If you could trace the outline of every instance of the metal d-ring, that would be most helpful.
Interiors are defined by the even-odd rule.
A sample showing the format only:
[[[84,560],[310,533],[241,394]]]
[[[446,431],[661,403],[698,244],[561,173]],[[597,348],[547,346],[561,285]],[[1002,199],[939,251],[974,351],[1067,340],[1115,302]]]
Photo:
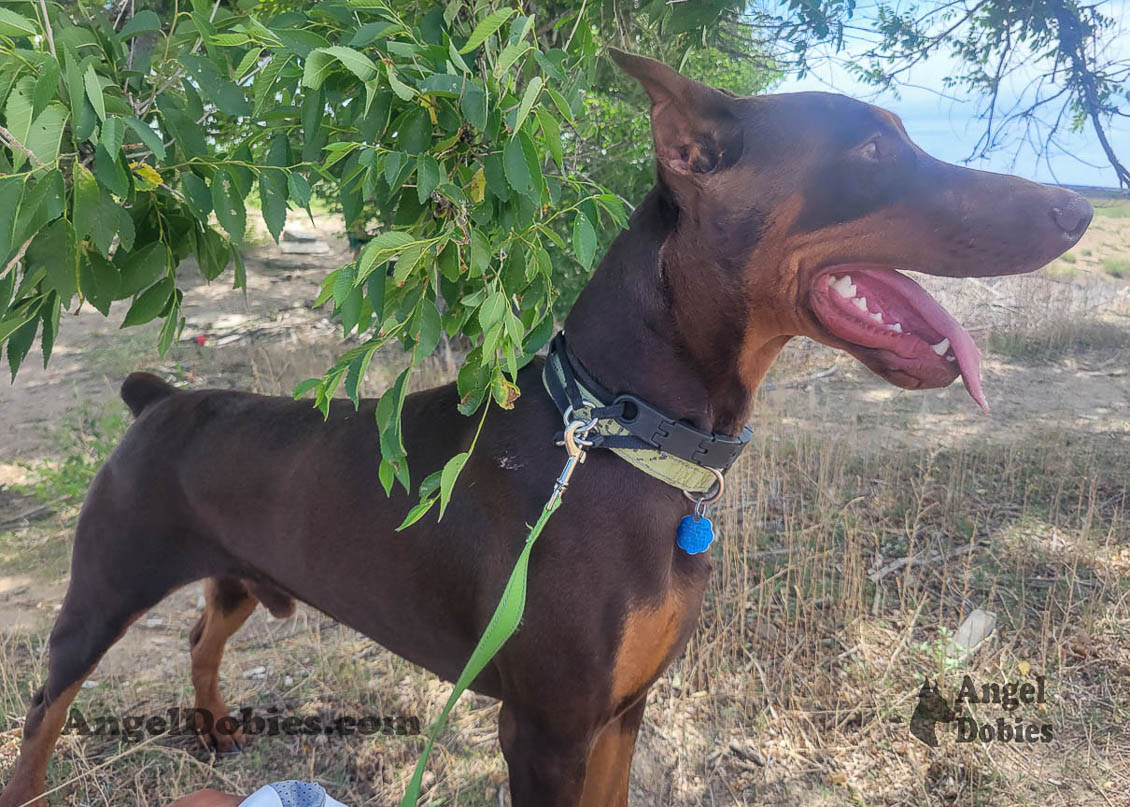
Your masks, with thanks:
[[[707,468],[715,477],[715,483],[702,495],[696,495],[684,490],[684,495],[689,499],[695,503],[695,513],[697,517],[701,517],[705,512],[705,508],[719,500],[722,496],[724,492],[724,476],[720,470],[713,468]],[[710,491],[716,486],[718,490],[711,496]]]
[[[573,415],[574,407],[570,404],[566,409],[563,415],[563,419],[567,430],[571,429],[573,433],[576,443],[581,446],[591,446],[594,442],[584,438],[588,431],[595,427],[599,418],[592,418],[586,422],[579,420],[574,420]],[[583,406],[590,409],[594,408],[598,405],[588,401],[583,401]]]

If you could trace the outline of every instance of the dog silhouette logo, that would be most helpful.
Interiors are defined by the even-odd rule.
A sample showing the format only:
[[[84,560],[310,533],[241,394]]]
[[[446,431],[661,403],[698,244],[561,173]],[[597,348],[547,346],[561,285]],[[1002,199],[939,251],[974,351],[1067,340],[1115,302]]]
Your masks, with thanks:
[[[952,723],[956,718],[956,714],[950,703],[941,694],[936,681],[932,684],[926,677],[918,694],[918,702],[910,720],[910,731],[913,736],[931,747],[935,747],[939,745],[935,729],[936,723]]]

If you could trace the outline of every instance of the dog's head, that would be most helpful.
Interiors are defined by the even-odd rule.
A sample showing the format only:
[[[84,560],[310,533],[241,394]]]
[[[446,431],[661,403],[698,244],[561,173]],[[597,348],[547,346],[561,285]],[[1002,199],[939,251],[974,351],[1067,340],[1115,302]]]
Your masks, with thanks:
[[[689,282],[741,301],[748,330],[737,339],[803,335],[847,351],[888,382],[911,389],[944,387],[961,375],[971,396],[987,410],[980,385],[978,349],[965,329],[901,269],[953,277],[995,276],[1035,271],[1076,243],[1092,219],[1091,204],[1075,193],[1013,177],[972,170],[935,160],[912,143],[898,118],[886,110],[836,94],[806,93],[737,97],[691,80],[659,62],[615,51],[614,59],[643,85],[652,100],[651,119],[660,178],[680,209],[679,229],[670,248],[704,274]]]

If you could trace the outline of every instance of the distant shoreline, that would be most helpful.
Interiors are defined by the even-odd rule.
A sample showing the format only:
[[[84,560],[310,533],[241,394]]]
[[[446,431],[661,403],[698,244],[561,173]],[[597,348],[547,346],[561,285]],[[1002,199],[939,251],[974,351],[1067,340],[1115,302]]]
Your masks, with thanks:
[[[1114,187],[1092,186],[1086,185],[1062,184],[1060,186],[1082,194],[1087,197],[1094,198],[1125,199],[1130,197],[1130,191]]]

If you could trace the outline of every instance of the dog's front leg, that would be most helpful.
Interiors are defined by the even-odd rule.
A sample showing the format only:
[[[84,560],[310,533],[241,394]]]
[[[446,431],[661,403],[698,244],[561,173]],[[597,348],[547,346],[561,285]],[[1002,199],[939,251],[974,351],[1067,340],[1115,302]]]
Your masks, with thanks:
[[[535,716],[532,710],[519,709],[504,701],[499,720],[499,739],[509,770],[511,807],[578,807],[581,802],[591,733],[573,715],[566,721],[555,721],[542,714]]]

